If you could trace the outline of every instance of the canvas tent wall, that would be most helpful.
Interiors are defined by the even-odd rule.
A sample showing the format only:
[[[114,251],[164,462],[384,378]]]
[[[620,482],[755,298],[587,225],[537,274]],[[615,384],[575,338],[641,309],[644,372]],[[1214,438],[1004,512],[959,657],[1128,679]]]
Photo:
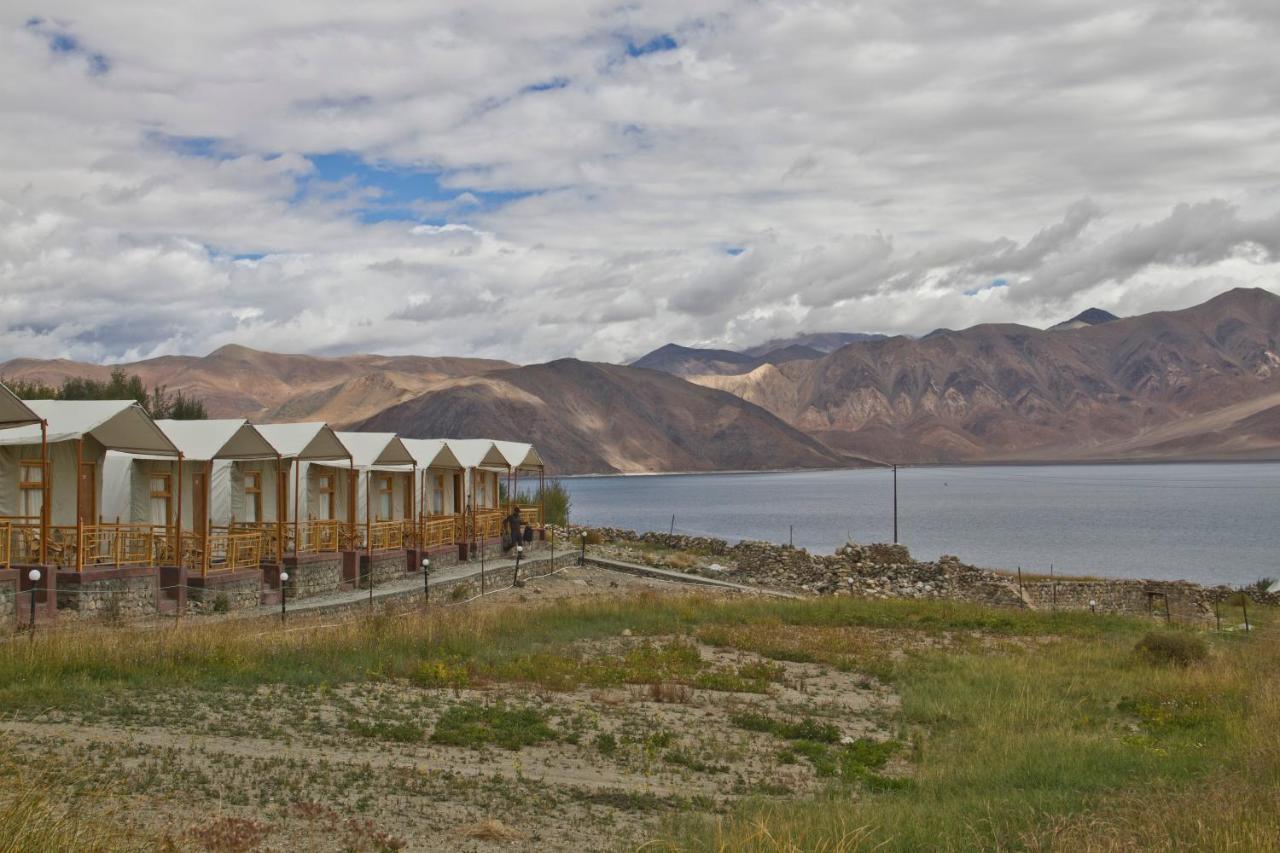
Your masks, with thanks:
[[[155,423],[182,454],[181,465],[172,459],[108,452],[104,468],[104,502],[107,519],[134,523],[171,524],[180,512],[182,529],[201,532],[206,524],[226,527],[233,516],[239,521],[272,521],[276,520],[277,457],[273,448],[259,432],[243,418],[184,421],[162,420]],[[247,518],[245,484],[247,479],[253,484],[252,503],[256,517]]]
[[[61,401],[37,400],[26,403],[31,411],[47,424],[45,439],[48,447],[49,469],[48,485],[49,523],[56,526],[74,526],[78,518],[86,524],[94,524],[103,518],[103,463],[109,450],[176,458],[177,450],[135,401]],[[38,423],[0,430],[0,515],[24,516],[34,508],[38,513],[37,496],[32,488],[23,488],[28,481],[23,471],[40,458],[41,427]]]
[[[311,471],[313,464],[345,461],[350,464],[350,453],[330,427],[323,423],[266,424],[256,425],[257,430],[288,465],[281,480],[286,496],[286,521],[297,521],[317,518],[316,511],[320,509],[321,495],[319,491],[321,476]],[[348,477],[334,477],[333,505],[335,518],[346,518],[337,509],[346,505],[338,500],[346,497],[345,487]],[[340,496],[337,491],[340,486],[343,490]],[[323,497],[328,504],[328,492]]]
[[[410,520],[416,513],[416,496],[413,490],[415,458],[399,437],[392,433],[352,432],[338,432],[337,436],[351,454],[351,466],[357,473],[354,486],[354,521],[361,524],[368,519],[378,521]]]
[[[463,512],[465,488],[464,484],[465,468],[444,439],[401,439],[416,461],[418,470],[417,482],[419,515],[432,516],[454,515]]]
[[[465,502],[467,507],[476,509],[499,508],[498,485],[508,467],[507,459],[490,439],[445,439],[446,444],[467,472],[465,480]]]

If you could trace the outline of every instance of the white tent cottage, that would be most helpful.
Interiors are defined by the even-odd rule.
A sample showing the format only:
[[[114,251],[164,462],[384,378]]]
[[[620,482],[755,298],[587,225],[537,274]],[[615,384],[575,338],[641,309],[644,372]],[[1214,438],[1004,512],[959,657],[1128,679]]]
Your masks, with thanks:
[[[270,443],[280,459],[289,461],[288,469],[281,473],[278,487],[285,496],[286,522],[283,552],[297,554],[339,550],[342,545],[338,510],[350,484],[350,477],[338,476],[331,463],[345,460],[350,471],[353,457],[331,428],[323,423],[308,423],[268,424],[258,425],[257,430]],[[330,463],[314,472],[310,470],[314,463]]]
[[[278,559],[281,546],[279,484],[283,465],[271,444],[245,419],[219,419],[211,420],[162,420],[155,423],[180,451],[178,460],[108,452],[104,472],[104,514],[132,523],[179,526],[183,532],[179,552],[185,566],[204,575],[213,570],[234,570],[252,568],[269,555]]]
[[[179,452],[136,401],[63,401],[35,400],[25,404],[43,423],[0,429],[0,515],[9,519],[13,529],[14,561],[59,565],[80,571],[87,565],[151,565],[175,559],[172,531],[164,526],[109,524],[103,521],[103,467],[108,451],[115,450],[130,453],[175,458]]]
[[[415,481],[416,459],[394,433],[341,432],[335,434],[350,453],[351,466],[355,473],[350,491],[349,522],[353,527],[354,546],[369,550],[384,550],[404,548],[406,535],[412,533],[412,527],[405,524],[416,516]]]

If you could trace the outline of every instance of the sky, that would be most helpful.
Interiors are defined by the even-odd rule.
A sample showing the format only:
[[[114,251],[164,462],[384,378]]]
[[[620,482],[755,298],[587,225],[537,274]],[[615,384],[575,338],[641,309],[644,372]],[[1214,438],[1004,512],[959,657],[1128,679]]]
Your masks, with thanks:
[[[667,342],[739,348],[809,330],[918,334],[990,321],[1046,326],[1094,305],[1123,315],[1193,305],[1236,285],[1280,289],[1280,6],[1272,0],[1070,0],[1066,2],[598,2],[591,0],[255,3],[143,1],[16,3],[0,9],[0,360],[22,356],[118,362],[169,354],[201,355],[232,342],[278,352],[465,355],[533,362],[568,356],[621,362]]]

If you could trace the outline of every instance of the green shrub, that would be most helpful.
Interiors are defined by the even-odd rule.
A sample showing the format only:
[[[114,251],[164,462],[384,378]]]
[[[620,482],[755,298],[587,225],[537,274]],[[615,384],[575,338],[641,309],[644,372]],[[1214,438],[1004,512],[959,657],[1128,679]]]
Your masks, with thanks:
[[[611,756],[617,751],[617,738],[611,733],[599,733],[595,739],[595,743],[596,747],[601,754],[607,756]]]
[[[1207,645],[1201,637],[1191,634],[1179,632],[1149,632],[1135,645],[1135,652],[1143,659],[1149,663],[1157,665],[1176,665],[1185,667],[1205,659],[1208,654]]]
[[[225,592],[219,592],[215,597],[212,606],[213,613],[225,613],[229,612],[230,606],[229,598]]]
[[[555,739],[555,732],[547,725],[544,715],[535,708],[509,708],[505,704],[483,705],[475,703],[464,703],[449,707],[440,718],[430,739],[434,743],[447,745],[479,747],[490,743],[511,750]]]
[[[363,737],[403,743],[415,743],[421,741],[425,733],[423,728],[417,724],[409,721],[363,720],[356,718],[348,719],[347,726],[348,730]]]

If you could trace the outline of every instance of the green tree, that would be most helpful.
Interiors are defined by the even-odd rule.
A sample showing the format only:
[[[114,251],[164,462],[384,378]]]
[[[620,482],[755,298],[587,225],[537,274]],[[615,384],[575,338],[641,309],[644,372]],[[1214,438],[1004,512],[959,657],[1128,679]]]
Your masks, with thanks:
[[[67,377],[57,388],[38,381],[8,380],[3,381],[19,398],[27,400],[42,399],[73,400],[133,400],[141,404],[151,417],[158,419],[178,419],[195,420],[208,418],[203,401],[179,392],[172,394],[163,386],[155,386],[149,392],[139,375],[126,373],[123,368],[114,368],[107,380],[84,377]]]

